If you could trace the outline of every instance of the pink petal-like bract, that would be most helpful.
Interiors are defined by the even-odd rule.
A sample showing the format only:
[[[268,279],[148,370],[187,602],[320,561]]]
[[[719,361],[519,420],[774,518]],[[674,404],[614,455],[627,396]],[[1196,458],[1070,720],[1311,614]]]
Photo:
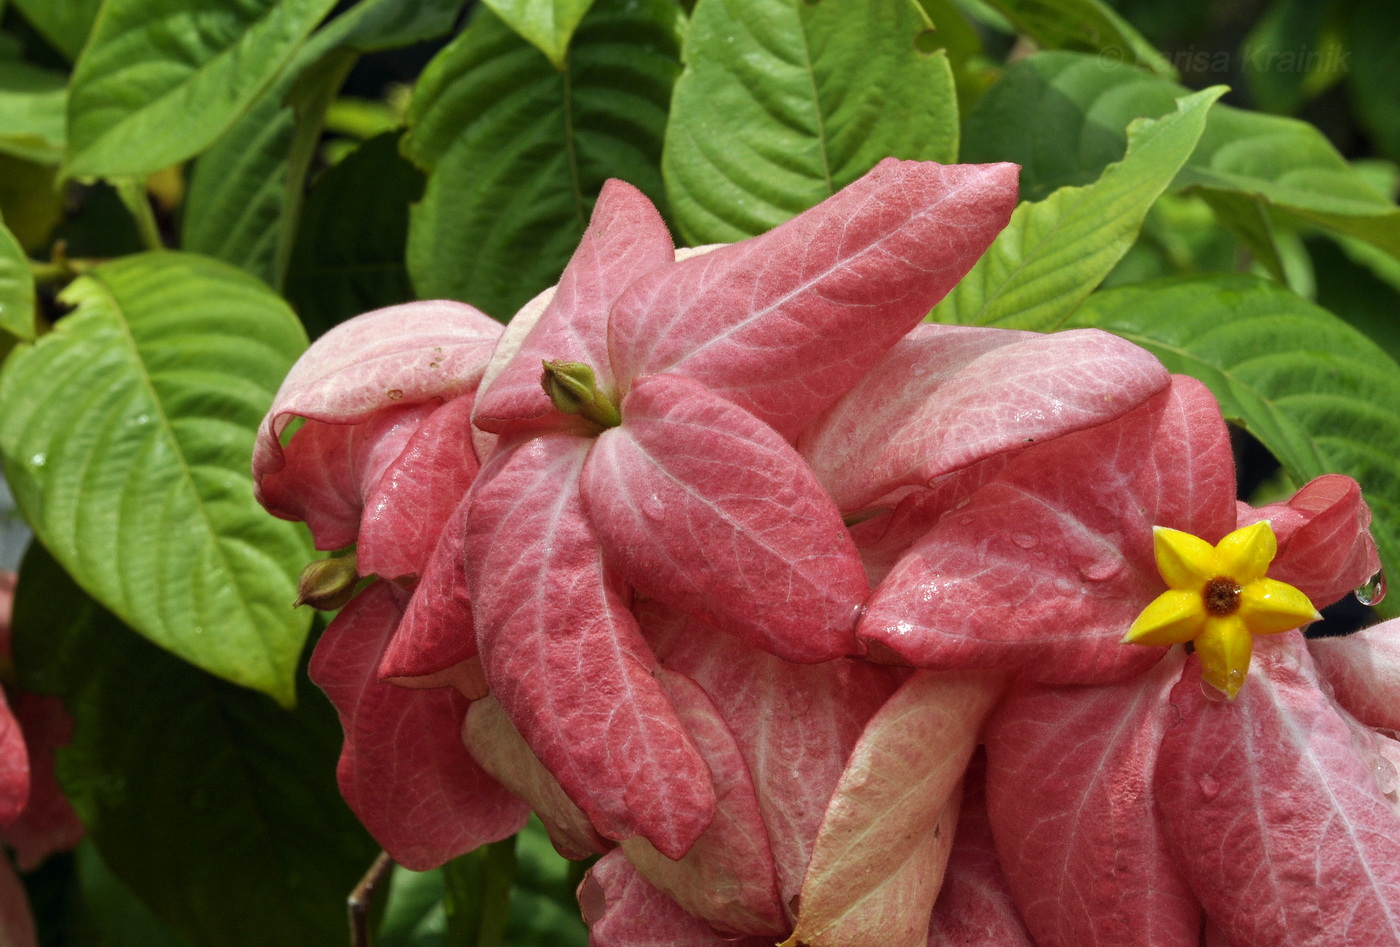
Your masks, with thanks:
[[[509,421],[541,417],[553,408],[540,383],[542,360],[584,363],[592,368],[600,388],[616,397],[616,388],[607,351],[607,317],[612,304],[627,286],[648,272],[673,262],[673,245],[665,223],[645,195],[631,185],[615,179],[605,183],[593,211],[591,220],[543,315],[522,342],[516,356],[483,393],[476,411],[479,426],[497,432]]]
[[[1144,947],[1196,947],[1202,910],[1175,864],[1156,818],[1152,780],[1163,732],[1174,722],[1167,698],[1181,674],[1185,656],[1175,648],[1145,675],[1120,684],[1070,688],[1019,682],[987,724],[987,808],[1004,871],[1024,922],[1039,944],[1132,944]]]
[[[529,745],[605,838],[618,839],[641,833],[668,857],[680,858],[714,817],[715,798],[708,768],[651,671],[655,662],[623,598],[623,587],[610,573],[584,511],[578,489],[579,473],[592,441],[563,433],[542,435],[515,446],[503,445],[473,487],[467,541],[467,573],[481,658],[491,690]]]
[[[584,919],[590,928],[589,947],[772,947],[774,939],[770,937],[746,937],[738,939],[718,934],[703,921],[687,912],[669,896],[645,881],[620,849],[602,857],[590,870],[579,887],[578,898]]]
[[[391,583],[380,581],[363,591],[344,608],[326,630],[313,653],[309,674],[337,708],[345,737],[337,772],[341,793],[359,819],[396,862],[414,870],[429,869],[483,844],[507,837],[522,828],[529,811],[477,765],[463,746],[458,732],[467,701],[450,688],[411,690],[379,682],[377,672],[383,649],[402,613],[401,592]]]
[[[774,861],[753,781],[735,738],[704,691],[686,676],[660,667],[658,676],[714,775],[717,800],[716,818],[680,862],[666,858],[641,837],[623,840],[620,846],[643,877],[668,894],[690,913],[705,920],[715,930],[732,934],[760,934],[780,937],[787,932],[787,921],[777,890]]]
[[[283,468],[282,433],[294,416],[340,425],[362,422],[381,410],[437,399],[445,401],[475,389],[503,326],[464,303],[439,300],[403,304],[365,313],[335,327],[310,346],[287,375],[258,431],[252,465],[255,484]]]
[[[798,446],[843,512],[860,510],[902,486],[918,485],[1001,452],[1018,449],[1113,420],[1168,386],[1169,372],[1148,352],[1108,333],[1094,329],[1045,334],[963,326],[921,325],[898,342],[852,389],[799,438]]]
[[[15,860],[21,871],[31,871],[53,853],[72,849],[83,839],[84,828],[72,806],[60,788],[55,772],[55,751],[68,744],[71,738],[73,720],[57,697],[20,691],[12,694],[12,708],[24,737],[28,755],[29,787],[27,803],[18,817],[0,830],[0,838],[15,850]]]
[[[0,691],[0,828],[13,823],[20,815],[27,803],[30,791],[30,767],[29,756],[23,732],[2,691]]]
[[[1118,420],[1022,451],[960,507],[951,511],[904,556],[872,595],[858,630],[874,656],[930,669],[997,667],[1019,670],[1033,679],[1051,683],[1091,683],[1121,680],[1149,669],[1163,651],[1119,643],[1138,613],[1164,589],[1153,555],[1152,526],[1168,526],[1216,541],[1235,526],[1233,461],[1226,429],[1215,400],[1200,382],[1177,375],[1170,388]]]
[[[902,947],[922,947],[927,942],[929,919],[953,841],[961,792],[960,780],[979,737],[982,722],[1004,690],[1005,677],[997,672],[923,672],[910,677],[870,721],[855,748],[825,814],[802,888],[794,940],[811,946],[865,943]]]
[[[1394,619],[1343,637],[1311,640],[1309,646],[1321,676],[1333,689],[1337,703],[1367,726],[1400,731],[1400,619]]]
[[[813,665],[794,665],[717,630],[700,619],[682,615],[654,602],[645,602],[637,612],[662,664],[687,676],[702,687],[734,734],[752,776],[774,855],[782,903],[790,906],[800,889],[822,818],[850,754],[869,719],[896,689],[905,672],[845,659]]]
[[[534,754],[494,698],[486,697],[472,702],[467,712],[462,729],[463,742],[480,765],[510,791],[526,802],[544,824],[555,847],[565,858],[578,859],[605,852],[612,846],[599,835],[582,811],[569,799],[558,782]]]
[[[440,406],[434,401],[383,410],[360,423],[340,425],[309,420],[294,434],[282,458],[284,465],[256,480],[258,499],[265,508],[278,517],[307,522],[318,550],[338,550],[356,542],[366,499],[374,492],[382,476],[403,451],[420,425]]]
[[[472,398],[464,395],[440,407],[421,424],[396,460],[384,472],[372,494],[366,497],[357,547],[358,564],[361,575],[374,574],[389,580],[423,573],[445,523],[461,501],[480,468],[470,439]]]
[[[1240,527],[1268,518],[1277,538],[1279,550],[1269,572],[1270,577],[1295,586],[1305,593],[1319,609],[1329,605],[1359,586],[1381,568],[1377,549],[1368,529],[1372,514],[1362,498],[1360,486],[1351,478],[1330,473],[1310,481],[1285,503],[1274,504],[1255,510],[1243,506],[1239,514]]]
[[[380,669],[381,678],[421,677],[435,674],[466,660],[478,652],[467,582],[464,548],[471,497],[463,497],[441,528],[440,535],[406,607],[402,621],[385,650]]]
[[[794,449],[754,417],[687,379],[657,376],[639,380],[623,403],[624,424],[600,435],[583,469],[582,492],[590,521],[620,574],[641,593],[708,620],[764,649],[795,662],[819,662],[857,652],[854,630],[858,607],[870,591],[859,558],[837,510]]]
[[[692,378],[746,409],[790,439],[850,387],[951,289],[1004,227],[1016,203],[1015,165],[945,165],[889,159],[827,200],[765,234],[665,267],[637,280],[615,303],[609,328],[613,369],[624,390],[638,376],[664,371]]]
[[[995,848],[985,800],[985,757],[975,753],[964,776],[963,792],[954,844],[930,922],[927,947],[1035,947],[1016,908]]]
[[[1166,730],[1156,770],[1156,802],[1168,840],[1195,893],[1232,944],[1301,947],[1348,944],[1382,945],[1400,942],[1400,818],[1379,790],[1373,775],[1354,750],[1348,727],[1320,686],[1301,632],[1256,638],[1249,676],[1234,702],[1215,699],[1202,686],[1199,662],[1194,656],[1170,698],[1174,724]]]

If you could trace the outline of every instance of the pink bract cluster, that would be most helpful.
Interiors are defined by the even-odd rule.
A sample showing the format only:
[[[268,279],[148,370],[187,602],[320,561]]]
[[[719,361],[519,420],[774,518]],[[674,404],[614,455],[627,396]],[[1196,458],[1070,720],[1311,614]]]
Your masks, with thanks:
[[[1280,548],[1271,573],[1325,606],[1368,578],[1379,566],[1359,488],[1346,477],[1321,477],[1287,503],[1256,510],[1237,503],[1227,429],[1209,392],[1125,341],[1091,329],[1045,334],[921,323],[1003,228],[1015,204],[1015,168],[888,161],[827,201],[763,236],[706,251],[675,251],[662,219],[636,189],[610,181],[561,283],[526,306],[505,328],[458,302],[421,302],[367,313],[326,334],[292,370],[262,427],[253,462],[260,498],[275,515],[307,521],[320,549],[356,548],[358,575],[373,578],[329,625],[314,654],[311,673],[339,709],[345,733],[339,783],[352,808],[397,862],[422,869],[517,831],[532,810],[567,857],[600,856],[578,893],[595,945],[1299,944],[1400,942],[1400,824],[1395,791],[1399,627],[1307,644],[1298,630],[1260,641],[1248,683],[1234,703],[1212,698],[1184,650],[1122,644],[1133,618],[1165,588],[1152,558],[1154,525],[1216,541],[1238,526],[1269,518]]]

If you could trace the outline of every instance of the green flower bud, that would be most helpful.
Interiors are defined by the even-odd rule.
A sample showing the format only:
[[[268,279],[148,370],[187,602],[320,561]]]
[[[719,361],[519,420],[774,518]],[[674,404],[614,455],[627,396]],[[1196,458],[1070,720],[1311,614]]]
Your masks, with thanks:
[[[604,428],[617,427],[621,422],[620,414],[615,404],[598,388],[593,370],[584,363],[542,361],[541,385],[556,408],[563,413],[580,415]]]
[[[359,580],[356,557],[353,552],[344,556],[336,556],[311,562],[304,569],[298,582],[298,597],[293,607],[309,605],[318,610],[329,611],[341,608],[354,596]]]

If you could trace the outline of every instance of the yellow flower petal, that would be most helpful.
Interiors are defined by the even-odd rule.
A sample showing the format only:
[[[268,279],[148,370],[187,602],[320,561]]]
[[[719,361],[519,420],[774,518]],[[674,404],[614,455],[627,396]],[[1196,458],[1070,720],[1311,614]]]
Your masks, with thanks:
[[[1211,618],[1206,621],[1204,631],[1195,640],[1195,652],[1201,661],[1204,680],[1233,700],[1245,680],[1252,652],[1252,637],[1238,614],[1222,618]]]
[[[1322,618],[1307,596],[1295,587],[1276,580],[1261,578],[1243,586],[1240,597],[1240,607],[1237,615],[1252,634],[1272,634],[1290,630]]]
[[[1161,576],[1171,589],[1197,591],[1210,579],[1219,574],[1214,548],[1207,542],[1191,534],[1159,526],[1153,526],[1155,559]]]
[[[1220,574],[1228,576],[1242,586],[1263,578],[1277,553],[1277,540],[1268,521],[1261,521],[1250,526],[1236,530],[1225,537],[1215,548]]]
[[[1170,645],[1194,639],[1202,630],[1207,617],[1201,595],[1197,592],[1170,590],[1158,596],[1136,619],[1124,638],[1123,642],[1144,645]]]

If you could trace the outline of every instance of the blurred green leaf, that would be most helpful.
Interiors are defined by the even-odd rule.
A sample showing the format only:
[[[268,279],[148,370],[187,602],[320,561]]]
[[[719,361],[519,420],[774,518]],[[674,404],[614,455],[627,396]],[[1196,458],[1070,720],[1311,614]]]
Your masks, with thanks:
[[[88,37],[102,0],[10,0],[30,24],[51,44],[71,61],[76,60]]]
[[[929,18],[916,3],[810,3],[803,0],[698,0],[686,39],[684,72],[677,81],[663,159],[667,190],[683,238],[692,244],[735,241],[765,231],[834,194],[888,156],[949,162],[957,159],[958,112],[951,68]]]
[[[446,933],[446,915],[442,903],[446,885],[440,868],[418,873],[395,864],[392,873],[387,902],[374,941],[375,947],[443,947]]]
[[[66,143],[65,119],[67,78],[60,73],[42,69],[0,54],[0,152],[43,164],[57,164],[62,158]]]
[[[1003,15],[1021,32],[1029,36],[1042,48],[1096,53],[1113,63],[1125,63],[1143,67],[1159,75],[1175,78],[1177,73],[1163,55],[1107,4],[1097,0],[986,0],[990,5]]]
[[[1391,0],[1355,0],[1348,23],[1347,40],[1351,56],[1349,79],[1354,107],[1358,116],[1373,135],[1378,150],[1396,160],[1400,160],[1400,14]]]
[[[566,72],[556,71],[542,53],[515,34],[488,9],[479,9],[470,26],[430,62],[415,88],[403,150],[428,176],[423,198],[411,211],[408,268],[420,298],[459,298],[503,320],[558,277],[577,244],[603,182],[610,177],[624,178],[659,203],[662,193],[659,159],[671,89],[677,71],[681,13],[672,0],[598,0],[575,34]]]
[[[1297,484],[1331,471],[1351,475],[1361,484],[1374,515],[1372,530],[1390,575],[1400,573],[1400,420],[1394,408],[1400,404],[1400,367],[1368,339],[1334,315],[1272,282],[1241,274],[1157,281],[1109,290],[1093,295],[1072,318],[1071,324],[1107,329],[1153,352],[1171,371],[1192,375],[1211,387],[1226,418],[1243,426],[1266,446]]]
[[[1316,238],[1307,242],[1314,261],[1317,280],[1317,302],[1349,323],[1386,351],[1395,361],[1400,362],[1400,263],[1380,254],[1368,245],[1348,240],[1337,242]],[[1389,281],[1381,275],[1388,269],[1383,264],[1389,264]],[[1373,256],[1371,260],[1363,262],[1365,256]],[[1383,266],[1367,266],[1367,262]]]
[[[255,431],[285,373],[305,346],[305,336],[286,304],[249,276],[224,264],[187,254],[150,253],[103,264],[70,285],[60,299],[77,308],[37,342],[17,349],[0,376],[0,444],[8,480],[21,510],[37,534],[82,586],[149,639],[216,675],[292,702],[294,673],[311,616],[290,609],[300,569],[315,556],[303,527],[271,518],[255,501],[248,471]]]
[[[403,254],[408,234],[408,207],[421,194],[424,176],[398,153],[398,134],[392,131],[369,140],[323,174],[313,189],[298,233],[285,293],[313,338],[347,318],[366,311],[412,300],[414,296]]]
[[[1108,167],[1098,181],[1088,186],[1062,188],[1041,202],[1021,204],[987,252],[932,313],[932,320],[1049,331],[1057,326],[1097,287],[1132,245],[1147,213],[1191,154],[1201,136],[1211,104],[1226,90],[1217,87],[1179,99],[1175,112],[1156,120],[1137,120],[1128,127],[1128,149],[1122,161]]]
[[[36,331],[35,290],[27,256],[13,235],[0,223],[0,329],[26,341],[33,339]]]
[[[574,32],[594,0],[483,0],[509,27],[543,52],[556,69],[564,70],[569,44]]]
[[[217,679],[147,643],[84,594],[37,544],[23,562],[15,604],[14,647],[25,688],[59,695],[74,719],[73,742],[58,753],[58,777],[108,869],[177,935],[203,947],[299,947],[346,942],[345,897],[374,855],[375,847],[338,796],[334,774],[341,733],[333,709],[301,675],[298,711],[287,713],[266,697]]]
[[[365,0],[317,31],[296,56],[290,67],[251,105],[247,113],[199,158],[192,176],[182,221],[181,244],[185,249],[209,255],[241,267],[271,284],[276,280],[276,262],[286,243],[294,238],[296,220],[286,202],[289,170],[298,174],[297,187],[305,170],[289,168],[297,120],[285,100],[300,75],[338,47],[345,46],[364,52],[431,39],[449,29],[463,0]]]
[[[507,926],[511,911],[511,889],[516,873],[515,836],[501,841],[485,845],[450,861],[441,868],[446,889],[444,902],[447,920],[447,944],[451,947],[505,947]]]
[[[11,233],[28,252],[47,256],[49,238],[63,215],[64,196],[55,188],[55,168],[0,153],[0,214]]]
[[[189,947],[188,943],[176,935],[161,921],[106,867],[92,842],[87,839],[77,850],[76,856],[82,901],[81,915],[77,921],[81,933],[77,939],[86,947]]]
[[[1325,32],[1331,13],[1330,4],[1316,0],[1280,0],[1272,5],[1247,37],[1241,47],[1241,59],[1247,84],[1259,108],[1272,113],[1294,114],[1306,101],[1346,75],[1347,54],[1335,40],[1329,42]]]
[[[248,0],[234,5],[221,0],[194,0],[174,7],[142,0],[106,0],[91,37],[75,67],[69,101],[69,156],[64,170],[71,175],[145,175],[201,153],[236,122],[285,67],[308,36],[333,5],[335,0]]]

